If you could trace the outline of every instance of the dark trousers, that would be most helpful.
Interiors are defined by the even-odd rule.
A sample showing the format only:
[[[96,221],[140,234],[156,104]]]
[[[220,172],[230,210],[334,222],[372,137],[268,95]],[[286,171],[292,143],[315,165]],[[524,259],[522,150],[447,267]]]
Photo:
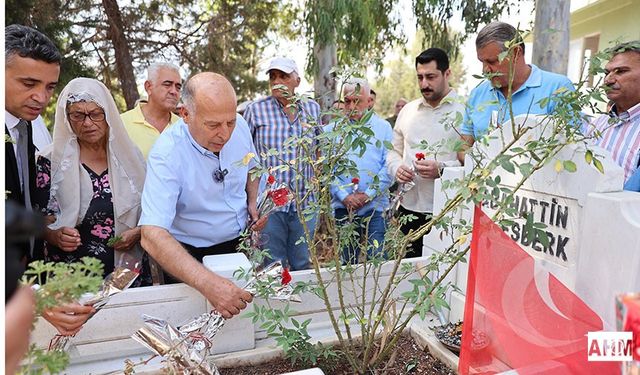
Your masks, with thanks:
[[[399,216],[413,215],[417,218],[402,225],[400,229],[405,235],[409,233],[410,230],[416,230],[422,226],[430,222],[432,218],[432,214],[428,213],[422,213],[409,210],[400,205],[398,212],[399,212]],[[423,237],[420,238],[411,243],[410,244],[405,256],[405,258],[411,258],[418,257],[422,256],[423,242]]]
[[[184,243],[180,243],[198,262],[202,263],[204,256],[215,255],[235,253],[240,242],[240,237],[218,244],[207,247],[200,248]],[[165,284],[174,284],[182,282],[165,271]]]

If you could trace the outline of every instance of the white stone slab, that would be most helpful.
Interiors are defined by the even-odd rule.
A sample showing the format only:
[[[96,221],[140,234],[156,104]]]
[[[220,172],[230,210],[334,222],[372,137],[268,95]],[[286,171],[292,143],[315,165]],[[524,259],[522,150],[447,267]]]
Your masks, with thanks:
[[[238,279],[234,275],[235,272],[240,269],[247,271],[251,270],[251,264],[246,256],[242,253],[232,253],[228,254],[212,255],[203,257],[203,265],[207,268],[220,276],[233,281],[238,285],[244,285],[246,281]]]
[[[615,193],[594,193],[589,195],[584,212],[582,235],[585,239],[584,244],[580,250],[581,254],[577,268],[577,276],[576,291],[591,308],[602,317],[605,323],[605,330],[616,330],[615,319],[614,299],[616,294],[640,291],[640,193],[626,191]]]
[[[321,369],[317,368],[311,368],[313,369],[309,369],[292,372],[284,373],[281,375],[324,375],[324,373]]]
[[[108,304],[87,322],[82,330],[71,340],[72,346],[70,351],[72,363],[78,363],[108,358],[146,353],[146,349],[129,338],[135,331],[143,326],[140,315],[147,314],[172,321],[181,321],[190,316],[196,316],[206,311],[206,301],[198,292],[183,284],[136,288],[129,289],[113,297]],[[32,342],[43,348],[48,347],[49,341],[58,332],[47,322],[40,317],[32,334]]]

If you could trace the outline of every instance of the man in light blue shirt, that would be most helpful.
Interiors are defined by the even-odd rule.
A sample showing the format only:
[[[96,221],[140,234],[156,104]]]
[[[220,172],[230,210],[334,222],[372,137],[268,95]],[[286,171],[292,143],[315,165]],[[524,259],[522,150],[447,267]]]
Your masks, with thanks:
[[[527,65],[524,58],[524,45],[516,29],[507,23],[499,22],[493,22],[483,28],[479,33],[476,39],[477,58],[483,63],[483,73],[496,74],[489,80],[484,81],[472,90],[468,102],[463,124],[461,129],[462,137],[471,147],[476,139],[486,134],[492,120],[493,112],[496,112],[498,125],[510,120],[507,98],[509,94],[509,84],[511,80],[511,88],[512,108],[514,116],[523,114],[542,115],[553,113],[557,103],[550,98],[563,92],[575,90],[569,79],[565,76],[541,70],[533,64]],[[499,54],[507,50],[505,43],[514,40],[520,40],[520,44],[511,50],[512,52],[500,62]],[[545,98],[549,99],[544,106],[540,107],[540,101]],[[464,162],[464,156],[461,152],[459,156],[460,162]],[[512,68],[513,75],[509,74]]]
[[[358,171],[356,176],[339,175],[331,185],[332,203],[335,210],[335,217],[337,221],[353,222],[356,226],[359,236],[368,235],[368,257],[379,255],[382,251],[386,226],[383,214],[389,204],[389,194],[388,190],[392,182],[385,164],[387,153],[385,142],[392,142],[392,130],[390,124],[373,113],[366,124],[374,133],[363,152],[359,149],[350,151],[344,156],[354,163]],[[367,80],[354,78],[349,80],[343,87],[345,108],[351,121],[360,121],[368,109],[370,90]],[[354,264],[358,263],[360,249],[360,240],[355,238],[352,245],[346,246],[343,250],[343,262]],[[335,122],[325,127],[325,132],[331,132],[337,127],[345,124],[340,122]]]
[[[147,173],[142,200],[142,215],[139,223],[142,227],[142,245],[165,270],[176,278],[199,290],[223,316],[230,317],[239,313],[252,299],[251,295],[227,280],[206,269],[201,263],[202,256],[234,252],[239,240],[240,232],[244,230],[249,216],[256,222],[254,229],[259,230],[265,225],[266,218],[259,219],[256,208],[259,179],[251,179],[249,172],[255,162],[243,163],[244,156],[255,151],[247,124],[236,112],[236,96],[231,84],[223,76],[213,73],[201,73],[191,78],[183,87],[184,119],[162,133],[149,153]]]

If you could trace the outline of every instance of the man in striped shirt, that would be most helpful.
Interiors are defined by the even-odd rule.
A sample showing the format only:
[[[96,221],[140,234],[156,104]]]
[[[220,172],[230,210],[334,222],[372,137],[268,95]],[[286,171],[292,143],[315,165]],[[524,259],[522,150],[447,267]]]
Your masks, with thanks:
[[[595,141],[597,145],[611,152],[613,159],[624,169],[625,181],[629,183],[632,175],[637,174],[640,167],[640,40],[617,45],[613,50],[613,55],[610,61],[605,66],[605,78],[604,82],[608,98],[613,104],[609,113],[599,117],[593,122],[590,131],[592,135],[597,129],[598,135]],[[632,188],[631,184],[626,184],[624,188]],[[640,190],[634,185],[633,190]]]
[[[314,137],[321,130],[320,107],[313,99],[295,99],[295,89],[301,84],[297,67],[294,61],[288,58],[279,57],[272,60],[267,70],[272,95],[254,102],[247,107],[244,116],[250,127],[256,148],[261,157],[263,165],[269,168],[277,184],[284,183],[294,192],[296,199],[306,197],[301,206],[306,208],[308,201],[314,196],[307,196],[307,185],[313,174],[311,166],[304,162],[304,158],[313,156],[297,147],[291,147],[285,142],[292,138]],[[281,211],[272,213],[263,232],[268,237],[265,246],[273,260],[280,260],[294,270],[306,269],[310,266],[308,245],[299,239],[305,235],[303,224],[299,219],[295,203],[286,205]],[[316,221],[315,217],[306,221],[307,229],[313,235]],[[301,178],[297,178],[297,171],[303,172]],[[271,149],[277,150],[276,154],[266,152]],[[288,168],[282,167],[288,164]]]

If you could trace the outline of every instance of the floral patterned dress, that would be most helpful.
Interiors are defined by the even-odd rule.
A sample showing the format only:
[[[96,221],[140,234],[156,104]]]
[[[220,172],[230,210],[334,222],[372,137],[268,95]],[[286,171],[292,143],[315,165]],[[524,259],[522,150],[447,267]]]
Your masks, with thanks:
[[[98,174],[82,163],[82,165],[89,174],[93,188],[93,196],[83,220],[76,226],[81,238],[81,243],[75,251],[67,252],[45,242],[43,249],[44,261],[63,262],[71,263],[79,261],[81,257],[90,256],[98,259],[104,263],[104,277],[114,270],[114,248],[108,245],[109,240],[113,238],[115,229],[113,203],[108,170]],[[51,163],[47,158],[39,157],[37,163],[36,191],[34,195],[34,209],[48,215],[55,213],[55,207],[48,207],[51,182]],[[143,260],[143,268],[141,274],[133,286],[152,285],[146,251]]]

